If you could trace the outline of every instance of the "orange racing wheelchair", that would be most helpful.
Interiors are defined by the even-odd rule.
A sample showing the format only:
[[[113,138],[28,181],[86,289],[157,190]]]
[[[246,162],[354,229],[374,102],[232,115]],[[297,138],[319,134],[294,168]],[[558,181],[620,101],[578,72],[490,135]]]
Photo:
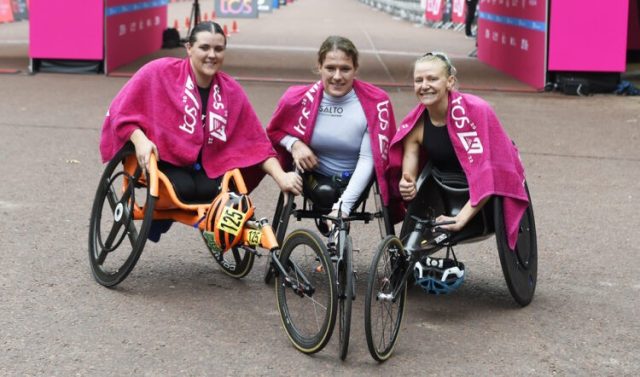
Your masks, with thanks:
[[[308,352],[319,350],[328,330],[333,328],[337,305],[337,293],[334,270],[331,258],[319,236],[307,232],[290,234],[280,248],[273,230],[266,219],[257,219],[241,173],[235,169],[224,174],[221,185],[221,191],[212,202],[191,204],[183,202],[175,191],[169,178],[158,168],[156,158],[152,155],[148,173],[143,172],[137,161],[133,144],[127,143],[107,165],[101,177],[95,196],[90,220],[88,249],[92,273],[97,282],[108,287],[115,286],[124,280],[135,266],[144,248],[153,221],[168,220],[192,226],[199,231],[211,252],[226,273],[237,278],[246,276],[252,268],[258,247],[266,249],[269,254],[271,270],[275,273],[278,306],[284,329],[295,346]],[[290,325],[297,321],[290,316],[297,311],[289,309],[291,293],[297,297],[307,297],[313,302],[315,323],[320,325],[303,332]]]

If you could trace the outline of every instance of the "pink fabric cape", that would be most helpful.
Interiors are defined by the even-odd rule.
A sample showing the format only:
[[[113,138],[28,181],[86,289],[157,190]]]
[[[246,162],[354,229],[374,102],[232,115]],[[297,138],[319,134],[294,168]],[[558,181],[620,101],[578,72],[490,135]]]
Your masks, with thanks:
[[[268,158],[276,155],[256,114],[241,86],[227,74],[218,71],[214,76],[207,106],[208,115],[206,126],[202,125],[201,100],[189,59],[162,58],[151,62],[140,69],[120,91],[111,104],[103,125],[100,143],[100,150],[103,162],[110,160],[125,144],[134,130],[141,129],[149,139],[156,144],[161,160],[177,166],[189,166],[196,162],[202,148],[202,165],[208,177],[215,178],[234,168],[247,168],[242,170],[247,186],[252,190],[264,176],[259,164]]]
[[[288,170],[292,163],[290,153],[278,144],[285,135],[291,135],[297,137],[306,144],[310,143],[324,90],[322,82],[319,81],[311,85],[295,86],[289,88],[281,98],[273,115],[267,127],[267,133],[273,145],[278,153],[278,157],[284,169]],[[389,145],[396,131],[395,119],[391,102],[386,92],[371,84],[354,79],[353,87],[356,94],[364,111],[370,136],[376,176],[384,206],[389,206],[390,193],[387,180],[383,178],[389,162]],[[393,220],[401,221],[400,210],[390,207]]]
[[[455,152],[469,182],[471,204],[475,206],[484,198],[490,195],[504,196],[504,215],[509,247],[513,250],[517,242],[519,222],[528,205],[528,199],[524,185],[525,178],[524,171],[517,149],[504,130],[489,104],[480,98],[469,94],[450,92],[447,119],[447,129]],[[391,144],[390,151],[390,163],[388,173],[394,197],[400,197],[398,185],[402,175],[403,139],[420,120],[426,108],[419,103],[404,119]],[[420,171],[427,162],[427,156],[421,155]]]

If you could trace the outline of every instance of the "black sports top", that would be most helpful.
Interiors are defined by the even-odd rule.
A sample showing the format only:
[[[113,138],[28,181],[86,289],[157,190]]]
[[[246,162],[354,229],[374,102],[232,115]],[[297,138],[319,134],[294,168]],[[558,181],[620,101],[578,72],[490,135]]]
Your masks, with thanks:
[[[426,110],[423,117],[424,122],[423,139],[422,145],[429,159],[438,170],[449,172],[461,172],[463,171],[453,148],[446,126],[434,126]]]

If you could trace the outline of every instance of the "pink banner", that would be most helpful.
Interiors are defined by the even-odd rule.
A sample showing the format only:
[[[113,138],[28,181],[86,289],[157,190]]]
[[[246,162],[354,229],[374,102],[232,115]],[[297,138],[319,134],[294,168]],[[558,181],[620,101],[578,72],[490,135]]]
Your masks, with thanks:
[[[149,1],[133,0],[108,0],[105,12],[106,26],[106,52],[105,73],[111,72],[117,68],[160,49],[162,45],[162,34],[167,24],[167,8],[168,0],[153,0]]]
[[[549,47],[549,70],[558,71],[622,72],[626,70],[626,59],[629,0],[611,0],[588,6],[581,0],[564,0],[551,2],[551,11]]]
[[[479,4],[478,35],[478,59],[528,84],[537,89],[544,89],[546,78],[547,0],[513,0],[509,1],[481,0]]]
[[[103,17],[104,7],[103,0],[43,0],[29,2],[30,19],[29,26],[29,58],[43,59],[98,60],[103,60]]]
[[[454,23],[463,23],[465,22],[465,18],[467,11],[466,1],[464,0],[452,0],[452,12],[451,21]]]
[[[434,22],[442,21],[444,13],[444,9],[446,0],[426,0],[425,18],[428,20]]]

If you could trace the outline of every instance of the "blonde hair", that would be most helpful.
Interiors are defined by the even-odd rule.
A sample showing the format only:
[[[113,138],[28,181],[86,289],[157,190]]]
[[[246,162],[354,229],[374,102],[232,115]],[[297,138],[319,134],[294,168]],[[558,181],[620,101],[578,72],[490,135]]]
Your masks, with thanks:
[[[455,81],[454,87],[457,86],[457,69],[452,63],[448,56],[443,52],[436,51],[428,52],[416,59],[413,65],[414,71],[417,63],[437,61],[444,63],[446,72],[448,77],[452,75]]]

